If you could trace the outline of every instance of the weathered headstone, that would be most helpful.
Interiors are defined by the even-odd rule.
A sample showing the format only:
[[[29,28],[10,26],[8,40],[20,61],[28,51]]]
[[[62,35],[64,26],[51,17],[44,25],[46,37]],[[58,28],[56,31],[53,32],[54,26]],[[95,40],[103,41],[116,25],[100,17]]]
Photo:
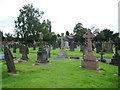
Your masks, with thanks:
[[[50,58],[50,49],[49,45],[45,45],[45,49],[47,53],[47,58]]]
[[[94,55],[93,51],[92,50],[92,39],[96,37],[95,36],[91,31],[92,30],[88,29],[87,33],[82,36],[87,39],[88,43],[88,50],[84,56],[84,57],[81,64],[83,68],[93,69],[94,70],[98,70],[98,61],[97,61],[95,56]]]
[[[58,53],[58,58],[67,58],[66,50],[64,48],[64,39],[63,41],[64,37],[64,33],[61,33],[61,48]]]
[[[75,46],[74,42],[71,42],[70,45],[70,51],[74,51],[75,47]]]
[[[20,53],[22,54],[22,58],[20,59],[25,60],[29,60],[29,59],[27,55],[28,53],[29,55],[29,50],[27,46],[23,45],[22,46],[20,49]]]
[[[38,51],[37,58],[37,62],[36,60],[35,65],[37,65],[49,63],[49,61],[47,57],[47,53],[44,49],[43,51]]]
[[[16,69],[14,63],[12,54],[8,48],[8,47],[5,46],[4,49],[4,54],[7,66],[7,72],[11,73],[16,74]]]
[[[65,46],[68,50],[69,46],[69,42],[67,41],[65,41]]]
[[[112,59],[111,60],[110,64],[115,65],[119,65],[120,57],[118,51],[118,46],[116,41],[115,46],[115,53]]]
[[[40,41],[40,46],[39,46],[39,49],[37,54],[37,59],[35,63],[35,65],[41,65],[41,64],[46,64],[49,63],[49,60],[48,60],[49,54],[51,53],[48,51],[48,54],[47,54],[47,50],[46,50],[47,48],[45,49],[43,44],[43,35],[42,32],[39,33],[39,36],[40,38],[39,38],[39,41]],[[47,47],[47,46],[46,47]]]
[[[106,53],[113,53],[113,46],[111,41],[110,39],[107,43]]]

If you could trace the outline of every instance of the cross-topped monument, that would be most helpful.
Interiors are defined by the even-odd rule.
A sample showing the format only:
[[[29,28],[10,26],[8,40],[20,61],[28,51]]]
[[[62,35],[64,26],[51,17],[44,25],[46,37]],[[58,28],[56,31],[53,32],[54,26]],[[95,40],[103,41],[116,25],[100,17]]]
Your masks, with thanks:
[[[94,33],[93,35],[90,29],[88,29],[87,33],[82,36],[88,40],[88,52],[91,52],[92,50],[92,39],[96,37],[95,36]]]
[[[99,70],[98,67],[98,60],[96,60],[96,56],[95,58],[93,51],[92,50],[92,39],[96,37],[95,36],[91,31],[89,28],[88,30],[83,36],[85,39],[86,37],[88,44],[87,42],[88,46],[88,49],[84,56],[83,57],[84,60],[81,62],[83,63],[81,63],[83,68],[86,68],[95,70]]]
[[[67,58],[66,50],[64,48],[64,33],[61,33],[61,48],[58,53],[58,58]]]

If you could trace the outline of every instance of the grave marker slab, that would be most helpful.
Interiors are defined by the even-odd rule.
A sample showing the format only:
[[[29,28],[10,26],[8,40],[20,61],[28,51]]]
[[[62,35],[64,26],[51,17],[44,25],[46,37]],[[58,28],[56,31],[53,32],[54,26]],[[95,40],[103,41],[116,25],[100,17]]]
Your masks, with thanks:
[[[8,47],[5,46],[4,49],[4,53],[7,66],[7,72],[11,73],[16,74],[16,69],[14,64],[13,57],[11,52],[8,48]]]

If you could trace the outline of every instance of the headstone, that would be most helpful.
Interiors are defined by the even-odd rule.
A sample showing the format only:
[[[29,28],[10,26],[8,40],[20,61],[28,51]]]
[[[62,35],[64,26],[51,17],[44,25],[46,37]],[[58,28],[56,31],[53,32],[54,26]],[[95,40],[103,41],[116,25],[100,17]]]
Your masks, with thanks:
[[[15,43],[13,46],[13,53],[17,53],[16,52],[17,47]]]
[[[29,60],[29,59],[27,55],[28,53],[29,55],[29,50],[27,46],[23,45],[22,46],[20,49],[20,53],[22,54],[22,58],[20,59],[25,60]]]
[[[7,66],[7,72],[11,73],[16,74],[16,69],[14,63],[12,54],[8,48],[8,47],[5,46],[4,49],[4,54]]]
[[[47,58],[50,58],[50,49],[49,45],[45,45],[45,49],[47,53]]]
[[[118,45],[115,44],[115,53],[112,59],[111,60],[110,64],[114,65],[118,65],[119,66],[120,57],[118,51]],[[117,42],[116,41],[116,43],[117,43]]]
[[[113,53],[113,46],[111,41],[110,39],[107,43],[106,53]]]
[[[49,61],[47,57],[47,53],[44,49],[43,51],[38,51],[37,56],[37,62],[36,60],[35,65],[37,65],[49,63]]]
[[[67,41],[65,41],[65,46],[68,50],[69,46],[69,42]]]
[[[75,47],[75,46],[74,42],[71,42],[70,45],[70,51],[74,51]]]
[[[58,58],[67,58],[66,50],[64,48],[64,39],[63,41],[64,37],[64,33],[61,33],[61,48],[58,53]]]
[[[97,62],[95,55],[94,57],[94,52],[92,50],[92,39],[96,37],[95,36],[91,31],[92,30],[88,29],[87,33],[82,36],[87,39],[88,45],[88,50],[85,54],[83,59],[81,63],[82,67],[85,68],[89,69],[98,70],[98,60]]]

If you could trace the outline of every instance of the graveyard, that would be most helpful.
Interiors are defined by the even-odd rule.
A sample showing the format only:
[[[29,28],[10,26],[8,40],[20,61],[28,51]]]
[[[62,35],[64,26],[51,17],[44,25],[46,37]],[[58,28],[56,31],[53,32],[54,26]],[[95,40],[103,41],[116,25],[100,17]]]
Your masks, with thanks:
[[[120,88],[120,33],[117,33],[111,30],[106,28],[102,30],[95,28],[86,28],[82,23],[78,22],[73,28],[72,34],[69,31],[58,33],[52,31],[52,23],[49,19],[40,21],[44,13],[44,12],[37,9],[33,7],[33,4],[29,4],[24,6],[19,10],[20,14],[14,22],[15,26],[14,34],[6,33],[0,31],[0,67],[1,71],[0,75],[2,76],[0,79],[0,84],[2,88]]]

